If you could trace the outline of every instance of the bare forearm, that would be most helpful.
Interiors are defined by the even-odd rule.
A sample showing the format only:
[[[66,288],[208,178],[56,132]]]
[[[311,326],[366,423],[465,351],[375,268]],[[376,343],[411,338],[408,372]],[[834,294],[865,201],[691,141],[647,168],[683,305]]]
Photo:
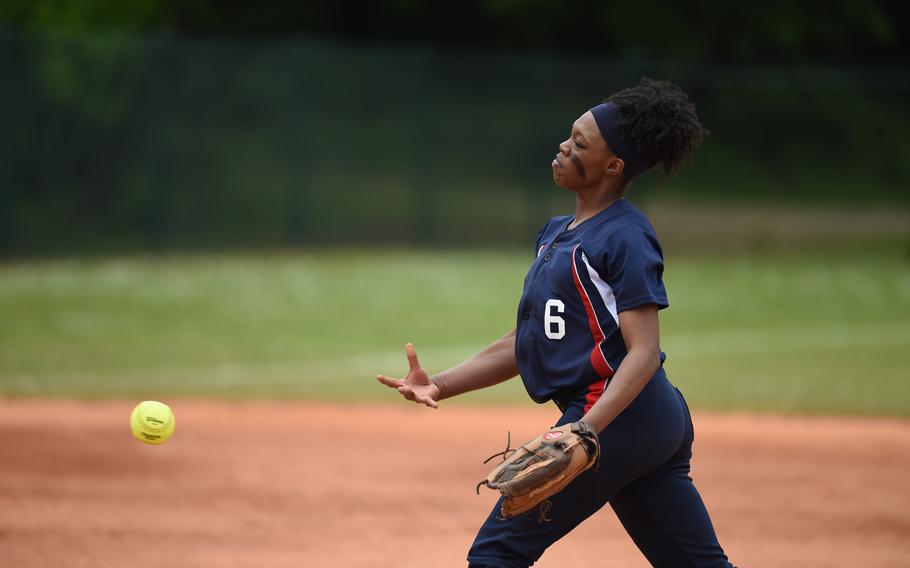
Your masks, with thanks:
[[[659,351],[641,348],[630,351],[623,360],[616,374],[611,381],[610,386],[582,419],[598,432],[603,431],[622,411],[626,409],[642,390],[660,366],[660,358]]]
[[[436,385],[439,391],[438,400],[449,398],[471,391],[489,387],[514,377],[518,374],[517,364],[515,358],[515,332],[514,330],[495,341],[474,356],[458,365],[431,377],[432,382]]]

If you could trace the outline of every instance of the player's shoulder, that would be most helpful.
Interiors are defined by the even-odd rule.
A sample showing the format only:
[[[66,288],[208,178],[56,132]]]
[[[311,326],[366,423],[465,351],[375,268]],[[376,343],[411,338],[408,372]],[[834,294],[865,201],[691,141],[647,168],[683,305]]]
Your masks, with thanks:
[[[644,238],[649,240],[657,238],[656,232],[651,222],[644,213],[628,200],[623,199],[613,205],[617,209],[615,213],[604,220],[598,228],[597,237],[607,242],[638,240]]]

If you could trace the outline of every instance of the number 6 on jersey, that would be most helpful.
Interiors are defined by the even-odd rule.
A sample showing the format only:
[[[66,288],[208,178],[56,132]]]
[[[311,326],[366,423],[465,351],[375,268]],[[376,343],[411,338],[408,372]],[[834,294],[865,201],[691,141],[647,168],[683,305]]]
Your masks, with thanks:
[[[549,299],[545,305],[544,324],[546,336],[550,339],[559,340],[565,336],[565,320],[561,317],[553,314],[553,308],[558,313],[564,313],[565,309],[565,305],[561,300],[555,299]],[[555,331],[553,328],[555,324]]]

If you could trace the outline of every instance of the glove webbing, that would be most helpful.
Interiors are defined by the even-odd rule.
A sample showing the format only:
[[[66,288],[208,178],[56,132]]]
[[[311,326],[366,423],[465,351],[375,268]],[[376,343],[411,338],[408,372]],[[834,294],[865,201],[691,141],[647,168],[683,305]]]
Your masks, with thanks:
[[[507,442],[506,447],[503,451],[495,453],[482,462],[486,464],[497,456],[502,456],[502,462],[505,462],[508,458],[510,454],[516,452],[518,449],[511,448],[511,435],[510,431],[507,431]],[[540,503],[539,508],[538,524],[552,521],[546,515],[552,507],[552,501],[548,499]],[[476,486],[475,491],[479,496],[479,487],[487,484],[487,480],[483,480]],[[504,517],[498,516],[498,520],[506,520]]]
[[[514,453],[518,449],[511,449],[511,440],[510,431],[507,431],[507,443],[506,448],[502,451],[494,454],[489,457],[482,462],[483,464],[487,464],[489,461],[498,456],[502,456],[502,462],[506,461],[511,453]],[[479,495],[479,487],[488,483],[486,479],[478,483],[475,489],[477,495]]]

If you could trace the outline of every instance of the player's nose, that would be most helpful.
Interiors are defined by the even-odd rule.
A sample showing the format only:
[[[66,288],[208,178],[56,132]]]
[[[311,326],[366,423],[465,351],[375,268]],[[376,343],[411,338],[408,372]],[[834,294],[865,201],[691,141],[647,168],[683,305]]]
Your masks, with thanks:
[[[564,155],[568,157],[570,154],[570,148],[569,141],[567,140],[559,144],[559,151]]]

